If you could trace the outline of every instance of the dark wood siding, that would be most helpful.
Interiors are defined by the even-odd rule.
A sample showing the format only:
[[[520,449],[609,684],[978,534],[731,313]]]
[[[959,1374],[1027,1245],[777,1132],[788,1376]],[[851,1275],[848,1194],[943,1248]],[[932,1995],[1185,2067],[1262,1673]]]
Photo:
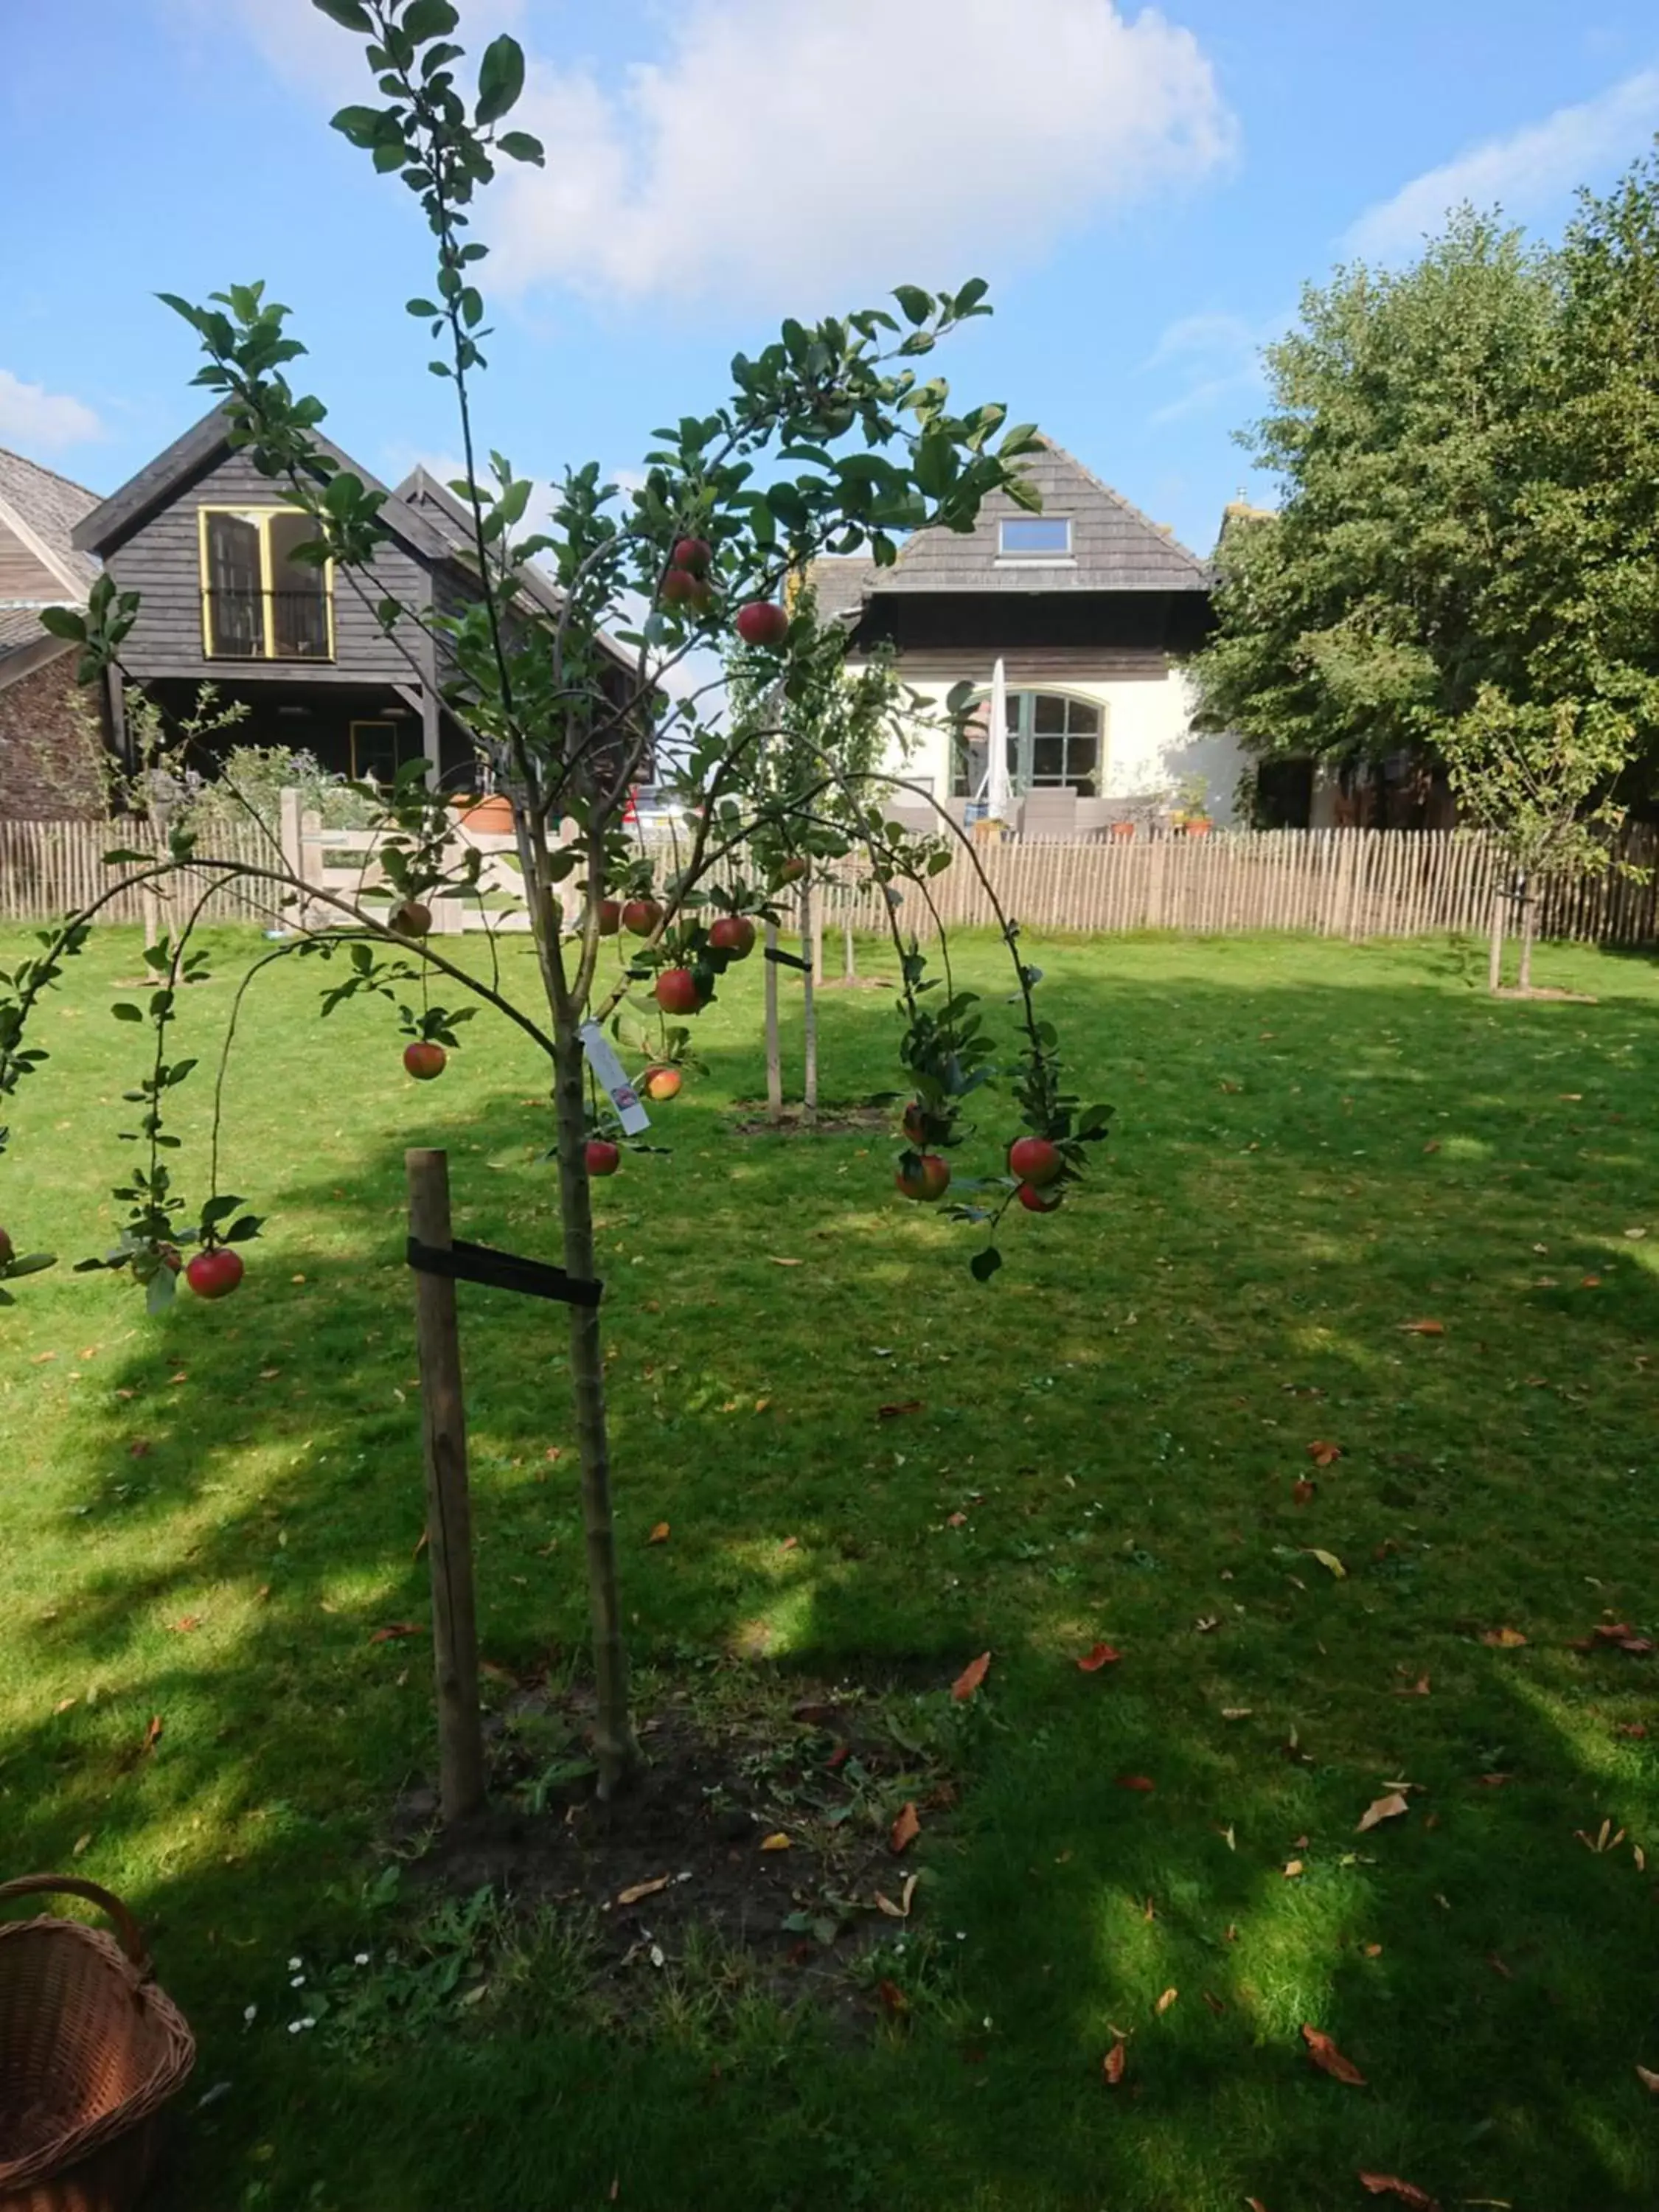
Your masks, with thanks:
[[[283,504],[276,489],[242,453],[230,453],[196,479],[178,499],[155,514],[109,556],[106,564],[118,587],[140,592],[142,605],[124,656],[135,676],[291,684],[300,673],[308,684],[353,683],[368,678],[400,684],[419,681],[420,640],[412,624],[387,637],[374,615],[375,605],[386,595],[420,604],[422,563],[398,544],[384,547],[370,573],[334,577],[335,659],[313,662],[209,659],[204,653],[198,518],[202,507],[275,507]]]
[[[878,586],[855,634],[855,648],[884,640],[917,658],[939,648],[965,648],[981,657],[1025,650],[1078,649],[1105,653],[1185,653],[1199,642],[1209,621],[1207,599],[1203,595],[1148,592],[999,596],[957,593],[881,595]]]

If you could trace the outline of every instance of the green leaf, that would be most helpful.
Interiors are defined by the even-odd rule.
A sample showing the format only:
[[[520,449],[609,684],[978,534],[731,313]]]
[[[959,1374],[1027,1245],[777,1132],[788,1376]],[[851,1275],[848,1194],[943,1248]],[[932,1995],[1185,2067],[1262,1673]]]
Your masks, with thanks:
[[[403,16],[402,27],[406,35],[418,46],[447,35],[456,29],[459,21],[459,13],[450,0],[413,0]]]
[[[145,1018],[143,1010],[131,1002],[119,1002],[112,1006],[112,1014],[118,1020],[130,1023],[142,1023]]]
[[[343,107],[332,116],[331,126],[360,147],[373,146],[380,137],[385,118],[383,111],[361,105]],[[194,322],[199,312],[169,299],[167,303]]]
[[[540,167],[544,167],[544,149],[541,142],[529,133],[516,131],[504,134],[495,141],[496,149],[511,159]]]
[[[895,289],[892,295],[897,301],[908,321],[914,325],[920,326],[927,323],[933,310],[933,300],[928,293],[916,286],[902,285]]]
[[[362,0],[313,0],[313,4],[341,27],[364,34],[372,35],[375,26]]]
[[[19,1257],[12,1262],[7,1272],[9,1279],[14,1279],[48,1270],[57,1264],[55,1255],[38,1253]]]
[[[520,99],[525,82],[525,60],[521,47],[513,37],[504,33],[493,40],[483,54],[480,67],[478,96],[474,118],[477,125],[486,126],[507,113]]]
[[[1001,1253],[993,1245],[975,1254],[970,1261],[970,1271],[975,1279],[982,1284],[988,1282],[1003,1264]]]
[[[439,316],[441,311],[436,304],[423,298],[416,297],[406,301],[406,313],[419,319],[430,319]]]
[[[38,618],[43,629],[57,637],[82,643],[87,640],[87,624],[83,617],[69,607],[53,606],[39,610]]]
[[[154,859],[154,855],[134,849],[117,848],[106,853],[102,857],[103,863],[107,866],[131,863],[146,863]]]

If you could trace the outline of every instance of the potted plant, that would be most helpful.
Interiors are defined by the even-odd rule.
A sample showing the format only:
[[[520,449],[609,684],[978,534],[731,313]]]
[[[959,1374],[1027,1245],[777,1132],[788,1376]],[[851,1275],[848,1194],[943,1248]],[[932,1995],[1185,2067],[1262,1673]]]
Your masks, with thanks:
[[[1125,818],[1112,822],[1109,825],[1109,834],[1114,841],[1126,842],[1133,839],[1136,834],[1137,824],[1133,819]]]
[[[1192,838],[1209,835],[1212,823],[1207,813],[1208,782],[1206,777],[1195,774],[1183,778],[1176,787],[1171,806],[1171,825]]]

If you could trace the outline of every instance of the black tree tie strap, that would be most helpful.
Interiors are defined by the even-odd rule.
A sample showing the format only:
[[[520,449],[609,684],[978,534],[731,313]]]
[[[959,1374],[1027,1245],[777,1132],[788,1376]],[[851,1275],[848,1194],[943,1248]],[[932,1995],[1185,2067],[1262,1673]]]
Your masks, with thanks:
[[[434,1248],[410,1236],[407,1244],[407,1264],[420,1272],[584,1307],[598,1307],[603,1296],[602,1282],[574,1279],[557,1267],[459,1240],[447,1248]]]

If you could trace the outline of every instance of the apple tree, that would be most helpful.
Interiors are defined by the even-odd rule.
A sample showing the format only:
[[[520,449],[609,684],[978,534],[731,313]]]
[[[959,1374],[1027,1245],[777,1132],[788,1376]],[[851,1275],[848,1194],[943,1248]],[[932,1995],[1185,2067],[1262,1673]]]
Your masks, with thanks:
[[[893,305],[783,327],[762,353],[733,361],[730,397],[657,433],[639,487],[624,496],[592,465],[566,471],[547,528],[527,527],[536,488],[497,451],[481,457],[477,401],[490,338],[481,278],[488,249],[471,234],[476,201],[502,161],[541,163],[538,141],[507,123],[525,82],[524,55],[510,36],[494,40],[465,92],[453,0],[314,0],[362,45],[379,97],[337,113],[334,127],[414,194],[432,234],[433,284],[408,307],[457,405],[474,595],[448,615],[380,596],[371,575],[386,495],[341,466],[318,440],[325,405],[290,380],[305,349],[260,283],[235,284],[202,304],[168,298],[201,338],[200,385],[220,397],[234,443],[313,528],[305,556],[373,601],[389,636],[436,638],[448,708],[470,736],[480,775],[509,800],[541,1004],[533,1010],[434,944],[430,902],[477,888],[478,854],[457,844],[449,804],[416,764],[380,797],[392,910],[300,881],[274,849],[269,864],[210,858],[176,824],[166,855],[115,854],[125,882],[204,887],[148,956],[156,988],[116,1015],[149,1029],[120,1245],[103,1261],[145,1282],[152,1305],[167,1303],[190,1243],[187,1280],[204,1297],[234,1290],[258,1218],[217,1185],[217,1127],[203,1199],[187,1204],[167,1106],[193,1067],[169,1047],[179,995],[200,966],[194,923],[212,890],[235,879],[288,915],[294,933],[256,960],[237,989],[227,1051],[256,977],[272,959],[314,958],[328,970],[323,1012],[363,994],[400,1006],[410,1075],[431,1080],[475,1012],[492,1012],[532,1038],[549,1064],[565,1272],[591,1282],[596,1261],[591,1180],[618,1165],[612,1127],[584,1083],[596,1030],[630,1006],[687,1023],[711,1000],[801,860],[862,849],[888,897],[902,972],[899,1055],[912,1088],[897,1187],[922,1203],[944,1198],[971,1101],[993,1083],[1000,1056],[981,1004],[899,930],[900,899],[926,895],[943,852],[887,820],[877,768],[817,728],[828,648],[809,600],[792,599],[788,583],[826,550],[891,564],[905,532],[971,527],[988,494],[1026,489],[1018,464],[1036,439],[994,404],[962,410],[921,364],[961,324],[989,312],[981,282],[942,295],[901,286]],[[594,1751],[603,1793],[620,1787],[637,1764],[618,1590],[600,1309],[570,1305],[568,1328],[597,1692]],[[1009,1085],[1021,1128],[1005,1172],[957,1187],[954,1211],[994,1231],[1010,1206],[1051,1211],[1105,1129],[1106,1112],[1070,1097],[1016,924],[1004,921],[1021,1031]],[[40,1066],[28,1019],[83,946],[104,899],[46,935],[40,952],[0,976],[0,1101]],[[665,870],[629,834],[629,796],[653,756],[670,758],[691,809],[684,848]],[[84,612],[54,610],[48,626],[78,642],[84,681],[118,668],[138,603],[102,579]],[[737,639],[743,656],[745,711],[729,716],[708,690],[671,699],[667,681],[691,654]],[[556,613],[526,586],[532,562],[556,580]],[[0,1278],[48,1262],[19,1256],[0,1240]],[[1000,1263],[992,1241],[972,1261],[982,1280]],[[793,748],[787,776],[768,768],[774,745]],[[611,937],[627,947],[619,969],[601,960]]]

